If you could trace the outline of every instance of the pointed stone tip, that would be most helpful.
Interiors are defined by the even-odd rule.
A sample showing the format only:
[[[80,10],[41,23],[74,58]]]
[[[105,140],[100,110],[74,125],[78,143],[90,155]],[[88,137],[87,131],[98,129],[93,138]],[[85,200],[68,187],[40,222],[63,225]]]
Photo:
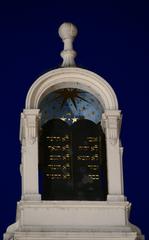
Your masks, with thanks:
[[[76,26],[71,23],[67,22],[63,23],[59,28],[59,32],[58,30],[59,33],[59,35],[63,40],[66,39],[74,39],[77,35],[78,31]]]

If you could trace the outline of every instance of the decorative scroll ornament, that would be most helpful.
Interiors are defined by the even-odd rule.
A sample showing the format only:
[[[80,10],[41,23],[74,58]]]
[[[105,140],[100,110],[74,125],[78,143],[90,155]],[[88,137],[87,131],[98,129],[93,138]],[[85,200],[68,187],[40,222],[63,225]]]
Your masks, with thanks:
[[[32,144],[30,145],[34,144],[38,136],[38,119],[36,114],[28,114],[22,113],[21,116],[21,124],[20,135],[20,139],[22,143],[22,149],[23,153],[25,151],[25,147],[27,143]]]
[[[28,116],[26,119],[26,126],[27,124],[26,129],[26,138],[30,144],[34,144],[34,143],[36,140],[37,134],[36,121],[37,121],[35,117],[36,116]]]
[[[20,133],[19,137],[20,141],[22,144],[23,146],[24,141],[23,141],[25,136],[24,129],[24,115],[25,114],[21,113],[20,126]]]
[[[102,126],[104,130],[105,132],[106,130],[106,136],[108,140],[109,138],[110,143],[113,145],[115,145],[116,144],[119,137],[120,130],[120,126],[121,118],[119,114],[117,115],[109,115],[103,114],[102,119]]]
[[[117,130],[115,129],[110,129],[109,132],[109,138],[112,145],[115,145],[118,139],[117,132]]]
[[[76,51],[73,50],[73,43],[74,39],[76,36],[78,31],[76,27],[71,23],[64,23],[60,26],[59,31],[59,35],[63,41],[64,43],[64,49],[61,53],[61,57],[63,58],[63,62],[61,66],[64,67],[75,67],[76,65],[75,63]]]
[[[115,118],[109,118],[108,121],[108,126],[109,138],[112,145],[115,145],[117,141],[118,137],[118,132],[117,123],[117,119]]]

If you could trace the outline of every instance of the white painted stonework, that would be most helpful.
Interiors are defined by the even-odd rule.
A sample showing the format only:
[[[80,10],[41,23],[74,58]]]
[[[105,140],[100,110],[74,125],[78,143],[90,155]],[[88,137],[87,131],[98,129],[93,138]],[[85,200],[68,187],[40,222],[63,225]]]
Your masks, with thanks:
[[[113,89],[103,78],[96,74],[87,70],[76,67],[67,67],[63,68],[59,68],[46,73],[37,79],[31,87],[27,95],[25,108],[21,114],[20,135],[20,140],[22,144],[22,156],[20,169],[22,180],[22,195],[21,200],[17,205],[16,223],[8,227],[3,240],[58,240],[62,239],[75,240],[91,240],[95,239],[104,240],[143,240],[144,238],[139,229],[129,222],[129,217],[131,205],[124,196],[122,159],[123,150],[119,139],[121,124],[121,112],[118,108],[118,101]],[[40,113],[39,104],[46,95],[51,92],[63,88],[78,88],[89,92],[95,96],[102,105],[104,112],[102,116],[102,126],[106,136],[107,162],[108,192],[107,201],[42,201],[39,191],[38,174],[38,137],[40,118]]]
[[[63,62],[61,66],[64,67],[69,67],[76,66],[74,59],[76,57],[76,53],[73,49],[73,41],[77,34],[77,28],[71,23],[65,23],[61,25],[59,29],[59,35],[63,41],[64,43],[64,49],[61,53],[61,57],[63,58]]]

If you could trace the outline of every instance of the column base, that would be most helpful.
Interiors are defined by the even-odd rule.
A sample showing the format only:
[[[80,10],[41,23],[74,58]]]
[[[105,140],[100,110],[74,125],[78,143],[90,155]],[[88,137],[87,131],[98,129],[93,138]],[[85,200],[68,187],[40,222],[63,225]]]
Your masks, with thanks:
[[[144,236],[140,233],[138,231],[134,231],[132,228],[130,231],[130,228],[126,229],[122,226],[118,231],[114,226],[111,230],[110,228],[104,229],[89,229],[83,230],[85,229],[76,230],[70,229],[66,231],[67,230],[58,230],[58,228],[55,232],[52,228],[51,230],[46,232],[40,231],[16,231],[13,235],[9,235],[5,234],[4,239],[5,240],[13,239],[18,240],[67,240],[95,240],[116,240],[144,240]]]
[[[124,195],[112,194],[108,194],[107,197],[107,201],[119,202],[123,201],[127,201],[127,199]]]
[[[22,200],[23,201],[40,201],[41,199],[41,195],[39,194],[26,194],[22,195],[21,201]]]
[[[122,201],[117,202],[115,201],[72,201],[25,201],[18,202],[17,209],[17,222],[13,224],[8,227],[3,240],[63,240],[106,240],[144,240],[144,236],[142,235],[140,230],[129,222],[130,203]]]

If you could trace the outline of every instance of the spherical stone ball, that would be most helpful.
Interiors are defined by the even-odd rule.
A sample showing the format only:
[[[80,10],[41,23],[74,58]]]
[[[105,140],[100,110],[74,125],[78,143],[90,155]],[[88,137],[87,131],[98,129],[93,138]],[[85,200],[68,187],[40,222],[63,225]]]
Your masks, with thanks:
[[[63,40],[66,39],[70,39],[75,38],[78,32],[77,27],[71,23],[63,23],[59,28],[59,35]]]

